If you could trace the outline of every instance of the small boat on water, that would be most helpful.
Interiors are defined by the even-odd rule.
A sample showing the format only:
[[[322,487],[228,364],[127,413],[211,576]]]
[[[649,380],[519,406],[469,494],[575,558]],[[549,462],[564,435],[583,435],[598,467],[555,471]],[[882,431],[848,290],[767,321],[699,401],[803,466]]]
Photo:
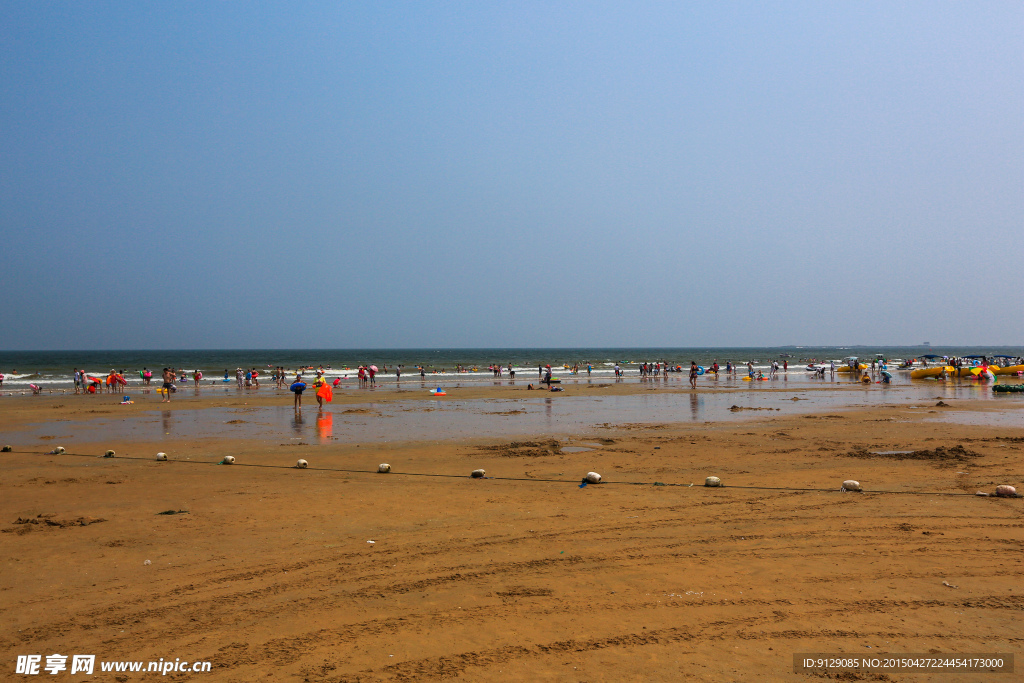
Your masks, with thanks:
[[[857,373],[861,370],[867,369],[868,365],[864,363],[860,363],[858,357],[848,357],[842,360],[844,360],[846,364],[836,368],[836,373]]]
[[[958,368],[951,374],[955,377],[970,379],[977,379],[981,378],[984,372],[983,368],[980,366],[973,366],[971,367],[964,367]],[[987,366],[987,370],[995,374],[1000,368],[997,366]]]
[[[957,368],[952,366],[934,366],[936,367],[920,368],[911,371],[910,375],[911,379],[919,379],[935,377],[941,377],[944,372],[946,376],[951,378],[972,379],[982,379],[985,372],[981,366],[974,366]],[[998,366],[988,366],[988,370],[994,375],[999,374],[1004,374]]]
[[[869,365],[862,363],[857,363],[856,370],[852,369],[850,365],[846,365],[835,368],[837,373],[850,373],[858,371],[867,369]]]
[[[919,379],[942,376],[944,371],[948,376],[952,376],[956,369],[951,366],[935,366],[933,367],[920,368],[912,370],[910,374],[911,379]]]

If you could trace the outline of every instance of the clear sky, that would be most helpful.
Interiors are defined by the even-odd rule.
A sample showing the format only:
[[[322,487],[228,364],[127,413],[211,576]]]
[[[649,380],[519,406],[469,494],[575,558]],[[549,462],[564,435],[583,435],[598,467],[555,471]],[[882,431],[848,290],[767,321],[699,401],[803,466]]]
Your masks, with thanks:
[[[1021,344],[1024,336],[1024,8],[1021,2],[464,3],[0,2],[0,349],[135,348],[650,346],[817,344]]]

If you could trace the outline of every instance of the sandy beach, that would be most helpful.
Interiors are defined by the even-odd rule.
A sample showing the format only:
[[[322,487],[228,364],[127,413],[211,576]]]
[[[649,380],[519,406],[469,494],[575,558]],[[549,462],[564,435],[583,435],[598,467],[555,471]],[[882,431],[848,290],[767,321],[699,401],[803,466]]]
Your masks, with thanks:
[[[11,668],[18,655],[93,654],[99,660],[211,662],[210,673],[170,672],[170,680],[266,681],[487,680],[805,680],[816,676],[793,673],[793,653],[1016,653],[1021,646],[1024,499],[978,498],[973,493],[1024,482],[1021,401],[938,401],[905,391],[875,405],[785,414],[738,400],[729,420],[626,421],[508,437],[418,439],[411,431],[384,442],[320,441],[227,433],[114,440],[87,428],[96,419],[143,420],[163,405],[116,406],[112,397],[35,397],[4,400],[0,428],[15,452],[1,454],[0,536],[5,570],[0,581],[0,645]],[[269,410],[288,396],[226,392],[223,397],[172,401],[173,418],[212,410]],[[491,413],[490,401],[525,399],[520,388],[475,387],[451,398]],[[652,390],[635,384],[569,391],[555,398],[568,413],[587,392],[618,392],[626,399]],[[406,402],[409,411],[431,408],[420,392],[391,392],[373,401]],[[365,396],[341,394],[330,408],[338,431],[351,405],[367,403]],[[843,674],[845,680],[920,680],[921,673]],[[35,426],[59,423],[82,438],[46,438]],[[97,680],[143,680],[156,674],[97,672]],[[580,488],[579,481],[589,470],[601,473],[605,482]],[[845,479],[860,480],[865,493],[839,492]],[[948,673],[928,679],[977,680],[978,674]],[[702,486],[712,474],[724,480],[722,489]],[[1014,680],[1015,674],[992,674],[984,680]],[[391,474],[375,473],[379,463],[391,463]],[[486,469],[487,479],[469,478],[475,468]],[[314,423],[315,402],[303,412]],[[66,454],[45,455],[59,444]]]
[[[1023,2],[918,4],[896,3],[403,3],[311,1],[301,3],[5,2],[0,23],[0,245],[0,682],[198,683],[599,682],[1024,681],[1024,245]]]

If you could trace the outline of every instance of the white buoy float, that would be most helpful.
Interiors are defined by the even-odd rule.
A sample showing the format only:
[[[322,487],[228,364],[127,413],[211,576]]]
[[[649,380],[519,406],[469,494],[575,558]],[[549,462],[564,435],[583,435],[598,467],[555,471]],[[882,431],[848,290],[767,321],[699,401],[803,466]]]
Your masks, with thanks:
[[[1017,493],[1015,487],[1008,485],[999,485],[996,489],[996,495],[1000,497],[1016,497]]]
[[[166,453],[162,452],[156,453],[156,461],[167,461],[168,459]],[[113,451],[107,451],[111,454],[106,457],[113,457]]]
[[[235,456],[228,455],[223,457],[222,463],[226,465],[234,464],[235,460]]]
[[[64,447],[58,446],[57,446],[49,453],[52,454],[63,454],[66,452]]]
[[[597,484],[601,483],[602,479],[601,474],[594,472],[588,472],[585,477],[586,483],[591,484]]]
[[[377,472],[380,473],[390,473],[391,469],[390,464],[384,463],[379,464]]]
[[[107,450],[104,455],[103,457],[107,458],[111,458],[115,457],[115,451],[111,450]],[[162,454],[158,454],[158,459],[159,461],[159,455],[161,455]]]
[[[299,459],[296,464],[295,467],[298,469],[304,469],[308,467],[308,462],[304,459]]]
[[[486,473],[484,469],[476,469],[471,472],[471,478],[485,478]]]
[[[842,484],[841,491],[854,491],[858,492],[862,491],[861,485],[858,481],[854,480],[845,480]]]
[[[720,478],[716,476],[710,476],[706,478],[704,486],[709,487],[719,487],[723,485]]]

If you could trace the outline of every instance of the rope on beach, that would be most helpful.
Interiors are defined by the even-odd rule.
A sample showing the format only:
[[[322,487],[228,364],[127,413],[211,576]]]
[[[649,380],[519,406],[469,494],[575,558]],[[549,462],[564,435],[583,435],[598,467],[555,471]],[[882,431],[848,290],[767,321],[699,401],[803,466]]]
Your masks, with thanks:
[[[838,492],[843,489],[811,487],[787,487],[736,485],[707,487],[690,483],[607,481],[602,480],[600,486],[658,486],[682,488],[700,488],[777,491],[814,492]],[[478,477],[456,474],[388,471],[391,475],[458,479],[483,478],[491,480],[570,484],[580,485],[579,481],[572,479],[496,476]],[[380,470],[374,470],[309,466],[301,467],[281,465],[252,463],[241,463],[234,461],[230,466],[286,470],[302,469],[314,471],[380,475]],[[856,493],[871,494],[894,494],[977,497],[977,494],[958,492],[899,490],[863,490]],[[58,455],[91,458],[104,458],[113,456],[66,452],[61,453],[28,451],[5,451],[5,453],[30,455]],[[187,460],[175,459],[162,462],[203,465],[220,465],[224,461],[216,462],[201,460]],[[152,458],[140,456],[116,456],[121,460],[152,461]]]

